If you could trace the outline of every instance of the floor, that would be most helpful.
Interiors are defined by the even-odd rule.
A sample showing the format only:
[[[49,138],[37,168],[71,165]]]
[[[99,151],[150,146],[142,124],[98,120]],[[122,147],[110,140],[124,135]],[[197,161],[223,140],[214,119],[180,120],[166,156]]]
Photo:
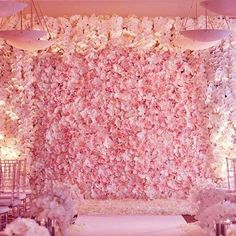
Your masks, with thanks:
[[[80,231],[79,236],[168,236],[179,235],[179,233],[176,234],[176,228],[188,225],[182,216],[155,216],[151,215],[125,216],[114,215],[116,216],[81,216],[76,220],[77,229]],[[77,236],[78,232],[77,230]]]
[[[79,201],[77,212],[80,212],[80,215],[93,215],[91,216],[100,215],[104,215],[102,216],[109,215],[194,215],[196,211],[195,207],[188,200],[178,199],[164,199],[148,200],[150,201],[144,200],[138,200],[126,199],[124,200],[85,200],[82,205]]]

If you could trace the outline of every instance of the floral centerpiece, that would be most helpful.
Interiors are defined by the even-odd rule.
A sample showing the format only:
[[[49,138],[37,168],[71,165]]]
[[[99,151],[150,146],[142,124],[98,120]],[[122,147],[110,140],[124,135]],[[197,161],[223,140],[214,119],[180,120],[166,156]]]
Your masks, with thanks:
[[[230,227],[229,225],[227,232],[227,236],[235,236],[236,234],[236,225],[231,225]]]
[[[208,186],[204,188],[196,188],[192,189],[191,196],[190,195],[191,202],[195,205],[197,210],[196,215],[196,217],[203,211],[207,208],[215,204],[224,202],[227,198],[227,193],[225,190],[216,188],[217,187],[212,186]]]
[[[224,201],[226,202],[214,204],[207,208],[199,214],[197,218],[198,218],[200,225],[203,228],[208,229],[210,235],[214,235],[215,227],[216,223],[222,222],[222,223],[226,222],[226,220],[232,221],[235,219],[236,213],[236,204],[228,201]]]
[[[58,231],[56,235],[64,235],[67,229],[73,222],[74,218],[77,213],[77,207],[79,203],[83,200],[83,198],[77,186],[66,183],[58,182],[51,182],[47,187],[44,193],[41,194],[41,196],[34,200],[32,205],[32,213],[39,221],[43,221],[49,219],[53,221]]]
[[[43,226],[38,225],[35,221],[36,220],[30,219],[18,218],[6,226],[6,228],[4,231],[5,234],[9,236],[17,235],[24,236],[50,236],[50,235],[47,229]]]
[[[225,189],[220,189],[213,186],[206,186],[202,188],[195,188],[192,192],[191,196],[191,200],[193,204],[197,205],[197,210],[195,218],[199,221],[199,225],[203,228],[208,231],[209,235],[215,235],[216,224],[224,225],[223,226],[227,225],[230,227],[226,227],[226,232],[230,235],[234,235],[235,229],[234,225],[230,223],[235,221],[236,211],[235,194],[231,193]]]

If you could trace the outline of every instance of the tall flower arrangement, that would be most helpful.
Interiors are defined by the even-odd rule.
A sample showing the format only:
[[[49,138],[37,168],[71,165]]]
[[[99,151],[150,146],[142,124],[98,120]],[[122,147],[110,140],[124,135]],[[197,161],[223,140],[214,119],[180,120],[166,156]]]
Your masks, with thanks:
[[[198,215],[197,219],[199,220],[199,223],[202,228],[207,229],[210,235],[215,235],[215,229],[216,223],[223,223],[227,220],[234,221],[236,212],[236,204],[228,201],[224,201],[226,202],[220,202],[216,204],[212,205],[208,207]],[[235,234],[235,232],[232,227],[232,229],[228,231],[233,231]]]
[[[236,214],[235,193],[230,192],[226,189],[218,188],[212,185],[204,185],[206,186],[196,187],[192,190],[190,201],[192,205],[196,207],[197,211],[195,213],[195,217],[199,222],[200,227],[207,231],[209,235],[215,235],[216,228],[216,224],[224,224],[228,226],[224,228],[228,235],[235,235],[235,229],[234,224],[230,223],[235,221]]]

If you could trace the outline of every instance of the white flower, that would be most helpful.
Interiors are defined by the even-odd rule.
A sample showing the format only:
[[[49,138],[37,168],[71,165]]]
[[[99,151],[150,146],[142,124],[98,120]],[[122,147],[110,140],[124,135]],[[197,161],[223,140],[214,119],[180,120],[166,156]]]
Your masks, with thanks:
[[[39,225],[32,219],[20,218],[18,218],[11,223],[7,225],[5,230],[3,231],[9,236],[17,235],[24,236],[50,236],[49,232],[48,231],[45,227]]]
[[[215,204],[224,202],[224,201],[227,197],[227,193],[226,191],[221,189],[217,189],[213,186],[209,186],[201,189],[199,188],[192,189],[192,192],[190,197],[191,201],[193,204],[197,204],[198,210],[197,216],[199,214],[205,209]]]
[[[45,219],[49,218],[56,221],[59,227],[62,232],[73,222],[73,218],[77,211],[78,202],[80,202],[83,198],[79,191],[78,187],[70,184],[59,182],[53,182],[48,185],[44,192],[39,198],[35,199],[33,203],[32,210],[33,215],[34,215],[40,219]]]
[[[209,232],[214,232],[216,223],[222,223],[226,221],[227,219],[232,220],[234,220],[236,215],[236,204],[228,201],[225,201],[225,202],[212,205],[201,212],[197,218],[199,220],[200,226],[204,228],[209,230]]]

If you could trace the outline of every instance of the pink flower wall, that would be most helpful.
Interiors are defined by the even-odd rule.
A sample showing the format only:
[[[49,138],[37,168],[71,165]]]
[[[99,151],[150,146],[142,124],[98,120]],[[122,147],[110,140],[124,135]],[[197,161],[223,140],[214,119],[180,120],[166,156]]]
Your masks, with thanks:
[[[67,181],[78,185],[85,197],[100,199],[135,198],[151,199],[163,197],[186,197],[192,187],[202,182],[217,181],[220,177],[216,167],[222,150],[216,155],[212,137],[219,127],[218,123],[210,119],[217,105],[216,96],[211,97],[215,88],[214,75],[215,71],[210,70],[205,60],[210,57],[217,61],[211,54],[223,55],[217,48],[200,52],[181,51],[173,46],[172,41],[180,22],[166,18],[144,19],[115,17],[103,18],[93,16],[89,18],[77,16],[70,19],[48,19],[53,33],[58,36],[58,42],[49,50],[34,54],[30,54],[11,48],[2,41],[1,64],[9,60],[2,73],[1,85],[4,89],[1,93],[2,109],[1,114],[4,125],[0,127],[4,137],[1,146],[12,144],[11,134],[15,139],[15,145],[22,155],[30,157],[31,163],[31,185],[39,193],[49,181]],[[18,118],[11,119],[6,110],[11,108]],[[165,28],[159,28],[165,22]],[[7,125],[11,121],[15,126]],[[209,93],[209,86],[213,87]]]

